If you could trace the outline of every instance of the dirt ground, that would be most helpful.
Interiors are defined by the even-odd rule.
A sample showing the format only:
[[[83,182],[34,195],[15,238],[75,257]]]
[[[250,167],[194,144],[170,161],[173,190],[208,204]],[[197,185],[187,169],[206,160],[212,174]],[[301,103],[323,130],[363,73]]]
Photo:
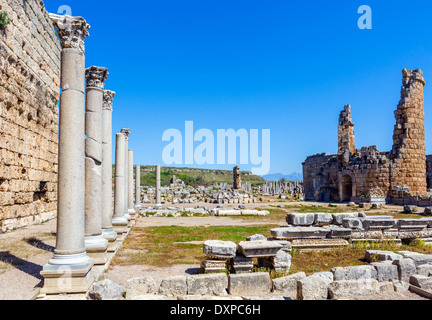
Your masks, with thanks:
[[[27,300],[33,298],[43,283],[43,278],[39,275],[42,268],[52,257],[55,244],[56,219],[42,224],[31,226],[0,235],[0,300]],[[122,266],[111,266],[103,276],[121,285],[125,285],[127,280],[134,277],[151,276],[159,284],[162,279],[172,275],[197,274],[200,265],[176,265],[171,267],[159,268],[144,265]],[[138,217],[136,227],[175,225],[188,226],[206,226],[268,224],[268,220],[264,217],[258,221],[242,220],[241,218],[219,217],[210,216],[206,217]],[[411,292],[398,293],[393,293],[355,298],[351,300],[424,300],[421,296]],[[246,204],[247,208],[268,208],[271,206],[284,205],[288,203],[279,203]],[[194,207],[198,204],[213,208],[218,205],[203,203],[179,204],[174,206]],[[374,210],[366,214],[381,214],[389,211],[389,207],[385,210]],[[225,205],[226,208],[236,207],[239,205]],[[399,211],[401,207],[395,207],[390,210]],[[319,205],[326,206],[321,203],[315,203]],[[315,204],[307,202],[307,205]]]

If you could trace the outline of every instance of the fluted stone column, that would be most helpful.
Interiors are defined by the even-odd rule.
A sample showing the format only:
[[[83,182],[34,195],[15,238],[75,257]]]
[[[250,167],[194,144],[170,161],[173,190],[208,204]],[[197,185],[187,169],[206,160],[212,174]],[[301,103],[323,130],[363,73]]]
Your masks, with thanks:
[[[129,213],[128,202],[129,184],[128,179],[129,181],[129,172],[128,168],[129,164],[129,159],[128,161],[129,155],[128,149],[129,141],[130,129],[124,129],[126,128],[120,130],[120,132],[125,134],[125,138],[124,151],[123,149],[125,162],[124,171],[124,195],[125,199],[124,206],[124,215],[130,222],[131,218],[131,217]]]
[[[113,100],[115,96],[115,92],[106,90],[104,92],[104,99],[102,115],[103,116],[102,155],[103,160],[102,167],[102,235],[109,241],[108,252],[114,252],[117,248],[115,245],[115,241],[117,237],[117,233],[114,231],[112,223],[113,215],[113,200],[112,175],[113,171],[112,162],[112,108]]]
[[[156,208],[160,208],[162,207],[161,202],[160,185],[160,181],[161,167],[162,166],[158,165],[156,167],[156,185],[155,202],[155,206]]]
[[[106,68],[93,66],[85,70],[87,83],[86,98],[85,131],[86,135],[85,146],[85,243],[87,253],[89,257],[94,258],[95,265],[102,265],[106,263],[108,258],[107,252],[108,242],[102,235],[102,136],[103,132],[102,117],[104,87],[108,72]]]
[[[86,254],[85,241],[85,196],[84,192],[85,178],[84,154],[85,148],[84,138],[85,128],[84,122],[85,114],[85,96],[84,91],[85,79],[85,72],[84,39],[89,35],[88,31],[90,27],[82,17],[63,16],[50,14],[51,19],[61,41],[61,90],[59,114],[58,172],[57,228],[56,245],[53,257],[40,273],[44,278],[44,286],[40,292],[51,294],[81,292],[86,292],[91,284],[91,279],[88,275],[94,261]]]
[[[141,207],[141,199],[140,194],[141,196],[140,183],[140,165],[136,165],[135,168],[135,209],[137,213]]]
[[[125,154],[124,150],[125,144],[125,133],[117,133],[116,136],[115,164],[115,174],[114,197],[114,213],[112,223],[114,230],[118,235],[116,241],[118,243],[124,240],[124,237],[128,230],[127,226],[128,224],[128,219],[124,216],[125,200],[126,200],[124,191],[125,187],[125,181],[124,177],[125,171]]]
[[[136,210],[135,212],[134,203],[134,189],[133,168],[133,154],[134,150],[130,149],[128,151],[128,212],[132,219],[135,220]]]

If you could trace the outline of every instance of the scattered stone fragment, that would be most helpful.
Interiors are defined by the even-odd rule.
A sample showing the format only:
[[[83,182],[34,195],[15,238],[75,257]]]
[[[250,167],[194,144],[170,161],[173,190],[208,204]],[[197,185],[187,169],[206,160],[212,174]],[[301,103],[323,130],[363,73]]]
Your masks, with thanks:
[[[254,257],[266,257],[275,256],[282,247],[282,245],[274,241],[269,241],[243,241],[238,244],[238,250],[243,253],[244,256],[249,258]]]
[[[159,294],[167,296],[177,296],[186,295],[187,293],[187,285],[186,276],[178,275],[180,276],[173,276],[165,278],[161,281],[161,283],[159,287]]]
[[[216,274],[201,274],[189,276],[186,278],[187,286],[187,295],[212,295],[221,296],[227,294],[228,279],[225,273],[220,273]]]
[[[148,294],[152,294],[157,292],[157,286],[155,281],[152,277],[148,276],[144,277],[134,278],[128,280],[127,279],[125,291],[127,300],[128,299],[132,297],[137,296]]]
[[[273,292],[278,293],[285,294],[292,298],[296,298],[297,292],[297,281],[301,279],[306,278],[306,274],[304,272],[300,272],[285,277],[277,278],[273,279]]]
[[[271,283],[270,276],[268,272],[255,272],[257,273],[239,274],[229,274],[228,289],[229,293],[233,295],[240,295],[257,293],[264,292],[270,292],[271,288]]]
[[[203,247],[203,251],[209,258],[222,259],[227,259],[232,258],[235,256],[237,248],[236,244],[234,242],[228,241],[213,240],[209,240],[204,242]]]
[[[326,300],[328,296],[328,285],[335,280],[333,280],[333,273],[329,272],[319,272],[305,278],[299,279],[297,282],[297,300]]]
[[[121,298],[122,298],[124,290],[123,287],[108,279],[106,279],[95,283],[93,287],[93,291],[97,300],[117,300]]]

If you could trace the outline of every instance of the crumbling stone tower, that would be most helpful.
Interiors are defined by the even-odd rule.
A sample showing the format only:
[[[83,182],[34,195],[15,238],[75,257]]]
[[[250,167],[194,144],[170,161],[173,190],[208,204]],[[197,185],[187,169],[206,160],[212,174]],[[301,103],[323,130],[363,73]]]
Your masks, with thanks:
[[[346,160],[342,162],[348,162],[350,155],[354,154],[356,150],[355,147],[354,124],[352,120],[351,113],[351,107],[349,104],[344,106],[344,110],[340,113],[339,117],[338,130],[338,158]]]
[[[413,71],[408,69],[403,69],[403,83],[401,91],[401,99],[395,112],[396,124],[394,129],[393,146],[391,153],[393,160],[393,164],[391,170],[391,182],[392,186],[408,185],[411,195],[425,195],[427,192],[426,169],[426,156],[424,118],[424,101],[423,88],[425,84],[422,71],[419,69]]]

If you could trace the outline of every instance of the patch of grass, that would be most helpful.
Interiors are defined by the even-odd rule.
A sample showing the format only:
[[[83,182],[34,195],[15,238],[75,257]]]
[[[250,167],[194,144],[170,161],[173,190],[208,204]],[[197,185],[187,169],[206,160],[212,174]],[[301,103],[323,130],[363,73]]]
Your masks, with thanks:
[[[258,233],[267,236],[271,235],[270,230],[278,225],[260,225],[258,226],[219,226],[203,227],[167,226],[160,226],[141,228],[136,227],[126,240],[116,256],[113,260],[113,265],[148,265],[161,267],[179,264],[199,264],[205,259],[205,255],[202,250],[202,245],[186,243],[184,242],[203,241],[215,239],[225,241],[232,241],[236,243],[243,241],[249,236]]]

